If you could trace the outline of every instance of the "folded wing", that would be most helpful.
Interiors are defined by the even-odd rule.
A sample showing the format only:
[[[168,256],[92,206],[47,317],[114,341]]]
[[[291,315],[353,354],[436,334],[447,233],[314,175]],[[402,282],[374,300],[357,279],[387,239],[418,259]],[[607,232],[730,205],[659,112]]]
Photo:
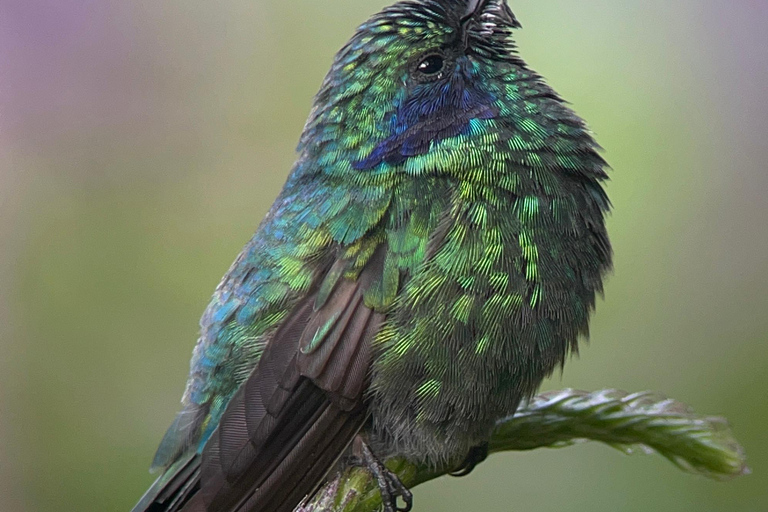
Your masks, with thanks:
[[[371,362],[372,341],[385,316],[366,306],[363,298],[366,290],[381,276],[381,266],[373,259],[355,280],[337,277],[337,282],[325,283],[314,293],[302,299],[283,322],[267,345],[256,367],[229,401],[218,427],[200,454],[183,459],[174,465],[146,511],[169,512],[290,512],[307,496],[314,492],[367,419],[364,391]],[[328,276],[341,274],[331,269]]]

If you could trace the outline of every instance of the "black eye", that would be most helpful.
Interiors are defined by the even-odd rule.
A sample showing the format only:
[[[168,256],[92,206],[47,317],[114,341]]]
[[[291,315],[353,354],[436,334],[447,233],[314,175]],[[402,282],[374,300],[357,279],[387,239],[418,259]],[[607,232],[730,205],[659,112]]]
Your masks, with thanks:
[[[445,64],[445,60],[441,55],[433,54],[434,55],[429,55],[422,59],[417,66],[416,69],[420,74],[426,77],[432,77],[443,71]]]

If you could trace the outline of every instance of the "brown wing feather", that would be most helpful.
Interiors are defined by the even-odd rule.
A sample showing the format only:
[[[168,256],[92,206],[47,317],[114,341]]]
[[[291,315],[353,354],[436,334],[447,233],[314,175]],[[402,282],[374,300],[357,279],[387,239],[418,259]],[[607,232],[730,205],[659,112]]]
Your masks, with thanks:
[[[217,429],[206,446],[190,480],[176,484],[185,491],[176,501],[183,504],[182,512],[291,512],[303,498],[315,491],[327,473],[368,418],[363,396],[371,360],[371,342],[383,320],[384,316],[365,306],[363,295],[382,269],[375,259],[356,280],[340,280],[319,309],[315,310],[315,294],[309,296],[297,305],[269,342],[257,366],[231,399]]]

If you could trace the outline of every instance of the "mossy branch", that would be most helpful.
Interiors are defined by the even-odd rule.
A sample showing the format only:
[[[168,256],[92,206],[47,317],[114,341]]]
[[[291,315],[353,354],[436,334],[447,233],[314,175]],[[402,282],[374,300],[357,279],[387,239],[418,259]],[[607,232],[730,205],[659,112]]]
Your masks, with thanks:
[[[605,390],[592,393],[567,389],[562,391],[543,393],[521,407],[514,415],[499,422],[490,441],[489,453],[537,449],[542,447],[559,448],[586,441],[599,441],[629,454],[639,450],[646,453],[659,453],[683,470],[719,480],[726,480],[749,472],[743,450],[733,436],[725,418],[698,416],[682,403],[649,392],[630,394],[614,390]],[[376,483],[363,468],[352,468],[339,475],[319,492],[311,502],[298,509],[302,512],[371,512],[379,509],[381,501]],[[448,473],[453,469],[448,467],[433,469],[417,466],[399,457],[386,460],[387,467],[397,473],[406,486],[411,487]]]

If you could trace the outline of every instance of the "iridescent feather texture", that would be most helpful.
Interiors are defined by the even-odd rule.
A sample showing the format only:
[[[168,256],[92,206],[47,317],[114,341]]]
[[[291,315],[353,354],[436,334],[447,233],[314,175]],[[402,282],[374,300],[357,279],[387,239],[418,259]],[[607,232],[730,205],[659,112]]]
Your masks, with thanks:
[[[606,165],[584,123],[518,55],[511,34],[520,25],[505,0],[410,0],[388,7],[362,25],[337,55],[321,87],[299,143],[297,161],[278,199],[218,287],[203,317],[181,411],[161,443],[152,467],[164,472],[134,511],[290,511],[321,484],[333,468],[360,453],[355,438],[378,457],[399,454],[419,462],[461,465],[468,453],[487,442],[494,421],[513,412],[587,335],[589,318],[612,259],[604,219],[611,206],[602,187]]]

